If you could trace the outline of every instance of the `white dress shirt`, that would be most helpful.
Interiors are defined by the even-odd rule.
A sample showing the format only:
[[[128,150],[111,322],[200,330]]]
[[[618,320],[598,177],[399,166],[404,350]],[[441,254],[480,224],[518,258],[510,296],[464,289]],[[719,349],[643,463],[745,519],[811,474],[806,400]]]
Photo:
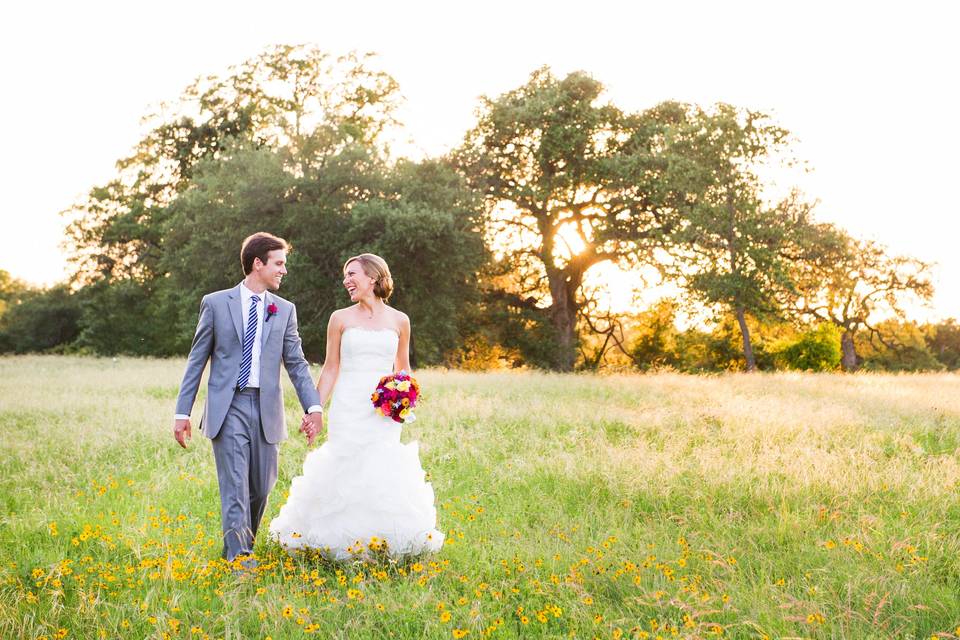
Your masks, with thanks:
[[[265,291],[258,294],[256,294],[241,282],[240,287],[242,317],[244,321],[244,331],[246,331],[250,313],[253,302],[252,297],[256,295],[259,299],[256,305],[256,311],[257,319],[254,340],[252,348],[252,357],[250,373],[246,388],[259,388],[261,342],[263,327],[265,300]]]
[[[256,295],[241,282],[239,286],[241,297],[241,308],[244,321],[244,331],[249,320],[250,307],[253,303],[252,296],[257,295],[259,299],[256,312],[257,316],[256,331],[252,349],[252,359],[250,372],[246,388],[259,388],[261,343],[265,313],[265,291]],[[322,405],[313,405],[308,408],[307,413],[322,412]],[[175,414],[175,419],[189,419],[188,415]]]

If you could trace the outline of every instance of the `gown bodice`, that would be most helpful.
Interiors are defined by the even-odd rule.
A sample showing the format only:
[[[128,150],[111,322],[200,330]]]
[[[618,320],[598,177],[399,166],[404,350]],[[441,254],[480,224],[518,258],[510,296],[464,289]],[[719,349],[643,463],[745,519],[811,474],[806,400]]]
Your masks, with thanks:
[[[342,447],[345,453],[354,447],[387,442],[400,442],[401,425],[375,412],[371,397],[381,377],[392,373],[399,341],[399,335],[393,329],[379,329],[347,328],[341,335],[339,374],[333,392],[328,421],[328,441]]]
[[[347,374],[368,373],[377,375],[377,379],[392,372],[396,356],[399,339],[397,332],[392,329],[368,329],[360,327],[349,327],[341,333],[340,356],[340,375]]]

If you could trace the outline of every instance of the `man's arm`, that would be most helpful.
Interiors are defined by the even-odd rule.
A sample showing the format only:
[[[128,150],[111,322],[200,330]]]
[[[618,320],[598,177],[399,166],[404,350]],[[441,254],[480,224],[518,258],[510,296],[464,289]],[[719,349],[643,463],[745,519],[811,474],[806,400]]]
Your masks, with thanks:
[[[176,407],[174,431],[174,437],[181,446],[185,448],[186,444],[185,440],[191,438],[191,426],[189,418],[198,390],[202,374],[213,348],[213,314],[206,296],[202,299],[198,323],[184,374],[180,386]]]
[[[282,355],[285,367],[303,408],[306,413],[322,412],[321,401],[310,374],[309,366],[302,349],[302,342],[298,330],[296,309],[293,305],[285,330]]]

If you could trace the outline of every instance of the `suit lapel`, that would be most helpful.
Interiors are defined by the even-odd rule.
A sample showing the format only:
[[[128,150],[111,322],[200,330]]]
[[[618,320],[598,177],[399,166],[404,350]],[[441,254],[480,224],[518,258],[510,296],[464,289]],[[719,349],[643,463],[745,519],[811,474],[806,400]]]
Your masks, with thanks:
[[[242,297],[240,293],[240,284],[228,292],[229,303],[228,304],[231,316],[233,320],[239,341],[243,345],[243,322]]]
[[[264,314],[264,321],[261,338],[261,347],[266,344],[267,338],[273,326],[276,322],[276,313],[272,319],[269,315],[267,310],[273,302],[269,293],[265,291],[264,298],[264,306],[263,310]]]

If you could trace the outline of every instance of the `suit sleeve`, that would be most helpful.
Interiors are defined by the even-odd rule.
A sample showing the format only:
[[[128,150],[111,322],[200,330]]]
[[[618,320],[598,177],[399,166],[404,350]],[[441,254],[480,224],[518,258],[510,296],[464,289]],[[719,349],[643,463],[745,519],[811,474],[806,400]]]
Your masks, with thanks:
[[[296,391],[299,400],[305,412],[312,406],[321,404],[319,396],[309,371],[309,365],[303,353],[301,338],[299,334],[296,309],[293,305],[285,331],[283,345],[283,357],[284,365]]]
[[[200,381],[205,367],[213,349],[214,323],[213,314],[207,296],[202,299],[198,323],[179,390],[176,407],[176,414],[190,415],[198,390]]]

